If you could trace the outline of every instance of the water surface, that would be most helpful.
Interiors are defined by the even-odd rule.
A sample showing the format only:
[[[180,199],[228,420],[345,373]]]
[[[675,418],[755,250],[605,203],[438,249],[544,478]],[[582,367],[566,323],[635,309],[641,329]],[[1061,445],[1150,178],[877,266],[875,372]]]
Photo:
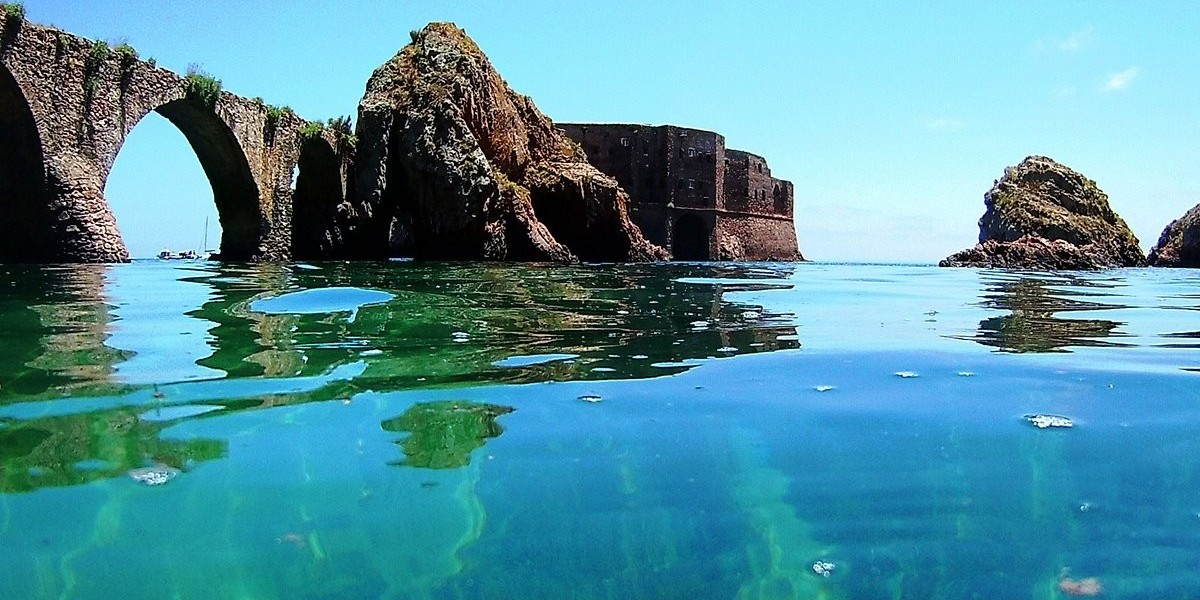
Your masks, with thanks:
[[[1058,598],[1062,582],[1096,577],[1106,598],[1200,597],[1200,277],[1186,270],[1121,270],[1072,275],[890,266],[799,264],[513,266],[403,263],[260,265],[148,262],[114,266],[0,266],[0,579],[0,598],[42,598]],[[1024,420],[1024,414],[1067,415],[1073,428],[1040,430]]]

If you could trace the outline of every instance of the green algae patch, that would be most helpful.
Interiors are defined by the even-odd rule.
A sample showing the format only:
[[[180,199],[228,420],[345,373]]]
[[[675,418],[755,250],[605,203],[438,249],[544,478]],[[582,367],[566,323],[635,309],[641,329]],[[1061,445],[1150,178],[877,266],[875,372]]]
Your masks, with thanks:
[[[410,432],[410,436],[397,443],[403,448],[405,459],[397,464],[421,468],[442,469],[453,469],[470,464],[470,453],[483,446],[487,438],[494,438],[503,433],[503,427],[495,421],[499,416],[512,412],[514,408],[505,406],[457,401],[444,401],[414,405],[401,416],[384,421],[381,427],[387,432]]]

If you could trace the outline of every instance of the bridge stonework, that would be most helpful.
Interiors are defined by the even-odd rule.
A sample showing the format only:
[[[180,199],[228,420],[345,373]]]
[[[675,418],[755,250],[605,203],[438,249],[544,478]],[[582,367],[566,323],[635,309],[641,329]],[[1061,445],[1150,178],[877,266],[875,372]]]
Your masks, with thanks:
[[[131,130],[152,110],[161,114],[184,134],[197,156],[211,184],[222,227],[221,257],[230,260],[279,260],[336,255],[344,241],[339,228],[355,216],[345,201],[349,149],[328,128],[315,135],[303,135],[308,122],[289,112],[271,114],[267,105],[223,91],[212,107],[187,93],[185,78],[128,54],[94,51],[92,41],[56,29],[18,20],[0,20],[0,212],[0,261],[47,262],[118,262],[130,259],[103,191],[115,160]],[[157,202],[172,203],[174,198],[158,198]],[[295,211],[299,230],[293,231]]]

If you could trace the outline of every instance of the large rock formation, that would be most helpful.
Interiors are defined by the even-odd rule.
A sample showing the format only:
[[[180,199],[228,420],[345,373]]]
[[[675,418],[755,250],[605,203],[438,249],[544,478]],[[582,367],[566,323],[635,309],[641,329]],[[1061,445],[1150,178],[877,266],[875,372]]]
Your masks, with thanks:
[[[979,245],[955,254],[942,261],[940,266],[962,266],[1055,269],[1088,269],[1142,265],[1146,261],[1136,237],[1125,223],[1109,206],[1107,195],[1097,187],[1095,182],[1047,157],[1032,155],[1014,167],[1007,168],[1004,175],[985,196],[986,211],[979,221]]]
[[[1169,224],[1163,231],[1156,245],[1152,249],[1148,258],[1148,263],[1152,266],[1200,268],[1200,203],[1190,210],[1183,216]]]
[[[390,239],[391,254],[433,259],[560,260],[618,261],[666,259],[667,252],[647,242],[627,214],[627,197],[615,181],[589,165],[580,147],[560,132],[529,98],[512,92],[483,53],[462,30],[449,23],[434,23],[412,34],[412,43],[373,73],[359,109],[357,192],[374,213],[379,239]]]

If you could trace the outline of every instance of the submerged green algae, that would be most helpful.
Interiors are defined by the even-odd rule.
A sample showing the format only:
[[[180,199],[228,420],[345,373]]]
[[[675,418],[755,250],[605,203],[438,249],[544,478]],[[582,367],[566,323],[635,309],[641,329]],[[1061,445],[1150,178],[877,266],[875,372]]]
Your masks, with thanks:
[[[497,417],[514,411],[512,407],[473,403],[462,401],[444,401],[415,405],[398,417],[384,421],[381,426],[387,432],[408,432],[410,436],[399,442],[406,457],[401,464],[417,468],[448,469],[463,467],[470,463],[470,453],[483,446],[487,439],[496,437],[503,433],[503,429],[496,421]]]

